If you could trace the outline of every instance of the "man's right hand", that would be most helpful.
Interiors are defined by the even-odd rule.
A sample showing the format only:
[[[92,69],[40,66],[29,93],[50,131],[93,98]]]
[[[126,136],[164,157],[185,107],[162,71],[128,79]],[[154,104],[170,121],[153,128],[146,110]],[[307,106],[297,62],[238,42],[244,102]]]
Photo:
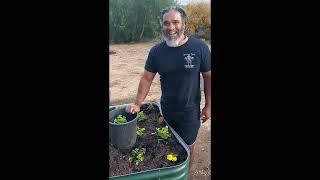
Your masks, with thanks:
[[[127,113],[131,113],[134,114],[138,112],[140,112],[140,106],[139,106],[135,104],[131,104],[127,106],[126,109]]]

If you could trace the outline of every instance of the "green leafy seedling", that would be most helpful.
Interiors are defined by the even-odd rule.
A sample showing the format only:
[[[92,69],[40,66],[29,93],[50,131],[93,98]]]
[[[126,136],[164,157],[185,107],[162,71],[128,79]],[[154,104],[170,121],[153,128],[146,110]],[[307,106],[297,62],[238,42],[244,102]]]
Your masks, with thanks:
[[[122,124],[127,122],[126,117],[121,115],[118,115],[114,121],[116,124]]]
[[[171,135],[169,131],[168,126],[164,127],[160,129],[161,128],[156,128],[156,130],[155,134],[158,139],[169,139],[167,138],[171,137]]]
[[[138,136],[142,136],[144,134],[145,128],[141,128],[137,127],[136,132],[137,137]]]
[[[150,111],[155,110],[151,102],[148,102],[147,105],[147,110]]]
[[[131,155],[129,157],[129,161],[130,163],[134,162],[137,166],[144,160],[144,156],[146,152],[146,149],[144,148],[138,149],[140,148],[134,148],[136,149],[132,150]]]
[[[145,121],[146,119],[146,117],[144,113],[142,112],[144,111],[142,111],[138,113],[138,121]]]

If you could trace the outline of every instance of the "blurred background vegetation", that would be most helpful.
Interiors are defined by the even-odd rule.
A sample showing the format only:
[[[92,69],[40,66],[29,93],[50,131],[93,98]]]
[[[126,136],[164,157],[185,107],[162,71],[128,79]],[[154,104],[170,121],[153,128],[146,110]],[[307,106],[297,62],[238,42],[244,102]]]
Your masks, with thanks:
[[[109,3],[109,41],[115,43],[119,43],[142,42],[161,39],[161,30],[159,18],[159,14],[162,9],[168,6],[173,5],[179,5],[183,7],[186,11],[188,15],[186,34],[190,36],[195,34],[197,28],[203,28],[205,32],[204,36],[205,40],[211,40],[211,9],[210,2],[206,1],[193,1],[189,0],[186,4],[182,5],[180,0],[110,0]]]

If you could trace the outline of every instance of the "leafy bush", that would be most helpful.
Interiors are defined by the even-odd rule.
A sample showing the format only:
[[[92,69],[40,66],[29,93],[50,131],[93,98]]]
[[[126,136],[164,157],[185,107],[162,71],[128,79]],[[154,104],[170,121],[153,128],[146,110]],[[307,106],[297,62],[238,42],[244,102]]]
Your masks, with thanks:
[[[210,40],[211,38],[211,8],[210,3],[202,2],[194,2],[187,4],[184,8],[188,15],[187,27],[186,32],[188,35],[192,35],[195,34],[196,30],[201,27],[204,29],[205,33],[204,37],[206,40]]]
[[[160,10],[167,6],[176,4],[176,0],[110,0],[109,3],[110,7],[109,14],[109,34],[110,40],[114,42],[119,43],[137,42],[145,40],[151,40],[161,35],[161,29],[159,21],[159,14]]]

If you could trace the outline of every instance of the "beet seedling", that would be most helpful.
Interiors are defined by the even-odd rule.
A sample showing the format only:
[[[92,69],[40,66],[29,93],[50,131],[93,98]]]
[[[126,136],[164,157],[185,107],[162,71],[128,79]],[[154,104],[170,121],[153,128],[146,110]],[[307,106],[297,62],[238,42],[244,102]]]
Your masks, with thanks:
[[[156,135],[158,139],[167,139],[172,136],[171,135],[169,132],[168,126],[167,126],[165,127],[164,127],[160,129],[161,128],[156,128],[156,130],[155,135]]]
[[[136,132],[137,137],[138,136],[142,136],[144,134],[145,128],[141,128],[137,127]]]
[[[144,156],[146,152],[146,148],[140,148],[142,149],[136,148],[133,151],[132,149],[131,155],[129,157],[129,161],[130,163],[133,162],[138,166],[144,159]]]
[[[143,111],[142,111],[138,113],[138,121],[145,121],[146,120],[145,113],[144,115]]]
[[[150,111],[155,110],[151,102],[148,102],[147,105],[147,110]]]
[[[151,114],[151,113],[156,111],[155,107],[153,106],[152,102],[147,102],[149,103],[146,103],[142,105],[142,109],[144,110],[144,113],[148,115]]]
[[[126,117],[121,115],[118,115],[114,121],[116,124],[122,124],[127,122]]]

